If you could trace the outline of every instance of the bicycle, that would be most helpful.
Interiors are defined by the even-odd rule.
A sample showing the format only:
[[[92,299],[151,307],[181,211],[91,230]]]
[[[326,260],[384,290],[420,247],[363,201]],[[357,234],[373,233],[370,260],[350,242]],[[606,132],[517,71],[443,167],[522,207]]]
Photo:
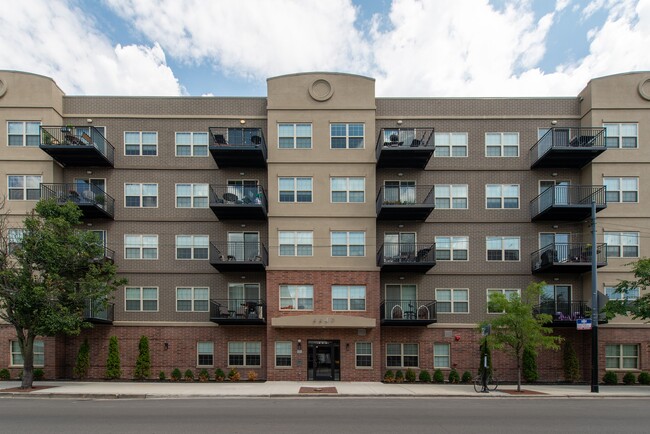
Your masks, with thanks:
[[[487,387],[489,391],[495,391],[498,387],[499,383],[497,378],[493,374],[489,374],[487,381]],[[481,375],[477,375],[474,379],[473,383],[475,392],[478,393],[482,392],[483,388],[483,380]]]

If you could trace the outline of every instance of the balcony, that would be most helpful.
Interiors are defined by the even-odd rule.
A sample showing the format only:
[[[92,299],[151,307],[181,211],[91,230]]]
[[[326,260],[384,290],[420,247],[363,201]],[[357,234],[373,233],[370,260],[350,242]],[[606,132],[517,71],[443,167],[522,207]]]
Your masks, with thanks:
[[[115,255],[115,251],[104,246],[103,247],[103,255],[95,259],[95,262],[99,262],[104,261],[114,262]]]
[[[377,264],[381,269],[382,272],[404,272],[425,273],[436,265],[435,254],[435,244],[394,243],[386,243],[380,247],[377,256]]]
[[[554,243],[548,245],[537,251],[531,254],[531,265],[533,274],[544,273],[582,273],[591,271],[592,252],[593,250],[591,244],[583,243]],[[597,244],[597,267],[599,268],[607,265],[607,261],[606,244]]]
[[[102,134],[99,130],[91,126],[41,126],[41,141],[40,148],[63,166],[88,167],[92,166],[113,167],[115,150],[111,144]]]
[[[102,301],[95,301],[87,300],[83,315],[85,321],[95,324],[112,324],[114,320],[114,303],[106,303]]]
[[[78,205],[82,212],[84,218],[105,218],[114,219],[115,200],[100,188],[91,184],[85,183],[57,183],[55,184],[41,184],[41,198],[46,199],[54,198],[61,205],[69,201]]]
[[[433,186],[382,186],[379,190],[376,202],[377,220],[404,220],[423,221],[427,219],[429,215],[435,207],[435,191]]]
[[[587,302],[583,301],[561,302],[553,300],[547,300],[534,307],[534,314],[547,314],[553,317],[552,322],[547,326],[556,327],[576,327],[576,321],[582,319],[587,319],[591,318],[591,309]],[[599,324],[608,322],[604,313],[599,313]]]
[[[267,198],[263,187],[257,186],[225,185],[227,186],[210,185],[210,207],[219,220],[237,219],[246,220],[267,220]]]
[[[434,128],[398,128],[396,129],[381,129],[378,138],[376,148],[377,168],[407,168],[424,169],[433,154],[435,146],[434,139]]]
[[[264,300],[232,299],[214,299],[210,301],[210,321],[214,322],[220,325],[266,325],[265,314],[266,310]]]
[[[549,187],[530,202],[531,221],[581,221],[590,217],[591,213],[591,203],[595,200],[596,206],[596,213],[606,208],[606,189],[602,186],[581,186],[559,185],[554,187]]]
[[[214,243],[210,243],[210,264],[220,272],[254,272],[265,271],[268,261],[268,252],[265,246],[260,242],[224,242],[220,244],[221,249],[217,247]]]
[[[587,127],[589,128],[552,128],[545,134],[538,141],[530,150],[530,160],[531,168],[581,168],[588,164],[606,149],[606,137],[604,128]]]
[[[425,326],[437,322],[436,302],[429,300],[386,300],[381,302],[380,307],[380,323],[384,326]]]
[[[215,161],[220,168],[231,167],[266,167],[267,149],[263,134],[261,128],[239,128],[211,127],[209,130],[212,141],[209,147],[211,153]]]

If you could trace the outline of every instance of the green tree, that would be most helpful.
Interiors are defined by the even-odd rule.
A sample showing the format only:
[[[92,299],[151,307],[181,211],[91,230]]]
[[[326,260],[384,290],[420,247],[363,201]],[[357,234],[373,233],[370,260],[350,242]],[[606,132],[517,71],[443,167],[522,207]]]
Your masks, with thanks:
[[[615,292],[623,295],[622,300],[609,300],[602,310],[610,319],[617,315],[630,315],[635,319],[641,319],[646,320],[650,319],[650,293],[646,292],[645,294],[634,300],[626,300],[625,296],[631,291],[637,288],[640,292],[646,289],[650,284],[650,258],[644,258],[630,264],[632,268],[634,279],[630,280],[621,280],[615,288]]]
[[[545,282],[536,283],[532,282],[524,291],[521,297],[517,295],[507,297],[501,293],[492,293],[488,302],[490,312],[504,312],[480,325],[482,326],[491,325],[491,333],[488,337],[488,343],[496,349],[501,349],[510,354],[516,359],[517,375],[517,391],[521,391],[522,370],[524,350],[529,348],[535,351],[541,348],[552,349],[558,349],[561,338],[551,335],[553,329],[543,326],[552,320],[552,316],[545,314],[535,314],[533,308],[538,301]]]
[[[567,340],[564,345],[563,364],[564,376],[566,381],[571,382],[575,382],[580,381],[581,377],[578,358],[576,353],[571,342]]]
[[[79,349],[76,361],[76,364],[73,370],[73,373],[76,378],[83,379],[87,377],[90,365],[90,349],[89,344],[87,339],[85,339]]]
[[[141,336],[139,343],[139,353],[136,362],[135,371],[134,375],[135,379],[142,380],[149,378],[151,374],[151,365],[149,345],[149,339],[145,336]]]
[[[53,199],[39,201],[34,210],[23,222],[23,238],[18,246],[6,239],[7,233],[6,214],[0,216],[0,236],[5,237],[0,244],[0,319],[14,326],[23,360],[22,388],[31,388],[33,381],[34,341],[37,336],[74,335],[79,334],[82,328],[92,326],[84,320],[84,310],[87,303],[103,304],[118,286],[124,284],[124,280],[116,278],[116,267],[109,261],[103,260],[104,250],[94,233],[78,229],[82,213],[76,205],[70,202],[60,206]]]
[[[109,341],[108,355],[107,360],[106,367],[106,371],[105,375],[106,379],[119,379],[121,376],[121,365],[118,340],[117,336],[112,336]]]

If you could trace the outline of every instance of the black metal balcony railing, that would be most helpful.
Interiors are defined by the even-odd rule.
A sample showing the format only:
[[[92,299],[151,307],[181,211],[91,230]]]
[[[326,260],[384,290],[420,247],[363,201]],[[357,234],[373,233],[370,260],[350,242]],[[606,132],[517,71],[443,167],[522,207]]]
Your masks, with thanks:
[[[114,262],[115,256],[115,251],[106,247],[107,246],[103,246],[103,256],[99,258],[96,259],[99,260],[108,260],[112,262]]]
[[[100,188],[91,184],[85,183],[57,183],[55,184],[41,184],[41,198],[46,199],[54,198],[61,204],[71,201],[79,206],[86,217],[97,217],[114,218],[115,199]]]
[[[220,324],[228,324],[232,325],[237,324],[245,325],[264,324],[265,320],[266,306],[264,300],[260,299],[212,299],[210,302],[210,320]]]
[[[531,254],[531,266],[533,273],[540,272],[555,272],[580,273],[589,271],[592,261],[592,256],[593,248],[591,244],[585,243],[552,243],[536,251]],[[596,245],[597,264],[598,268],[607,265],[607,244],[601,243]]]
[[[65,166],[105,166],[112,167],[114,163],[115,148],[103,135],[98,129],[92,126],[41,126],[41,148],[55,159]]]
[[[548,130],[530,150],[530,160],[531,168],[540,167],[583,167],[606,149],[606,136],[604,128],[592,127],[581,127],[567,128],[559,127]]]
[[[404,299],[400,300],[385,300],[380,303],[380,319],[382,324],[403,325],[424,325],[433,323],[437,321],[436,301],[432,300],[425,300]]]
[[[376,201],[376,207],[378,219],[396,220],[425,220],[435,207],[435,191],[433,186],[382,186],[379,190]]]
[[[586,302],[580,301],[565,302],[552,300],[541,301],[539,305],[534,307],[534,312],[553,316],[553,322],[570,322],[575,323],[576,320],[585,318],[589,318],[590,312]]]
[[[210,185],[210,206],[215,214],[220,219],[266,219],[267,215],[267,197],[263,187],[259,186],[225,185]]]
[[[379,249],[377,253],[377,265],[384,271],[420,271],[425,272],[432,268],[436,264],[435,255],[435,244],[397,243],[385,243]]]
[[[114,303],[109,303],[99,300],[95,301],[87,300],[86,305],[84,311],[84,319],[89,322],[98,323],[104,323],[109,324],[114,321]]]
[[[220,248],[214,243],[210,244],[210,262],[218,271],[263,271],[268,264],[268,251],[262,242],[224,242],[219,244]]]
[[[530,202],[530,211],[532,220],[566,220],[579,221],[589,216],[591,211],[591,204],[593,200],[596,204],[596,210],[599,211],[606,208],[606,188],[602,186],[574,185],[557,185],[559,186],[549,187],[541,193]]]
[[[217,164],[221,167],[265,167],[267,155],[267,147],[262,130],[261,128],[241,128],[219,127],[210,127],[209,130],[212,140],[209,148],[211,153]]]
[[[418,168],[423,169],[427,164],[433,153],[435,147],[434,132],[434,128],[385,128],[380,130],[376,146],[377,167],[404,168]]]

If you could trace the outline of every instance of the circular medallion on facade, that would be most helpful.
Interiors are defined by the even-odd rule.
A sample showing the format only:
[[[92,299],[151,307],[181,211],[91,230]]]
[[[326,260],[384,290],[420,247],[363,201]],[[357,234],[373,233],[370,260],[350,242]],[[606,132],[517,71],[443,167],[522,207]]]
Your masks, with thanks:
[[[638,91],[641,97],[645,99],[650,101],[650,78],[649,78],[640,82],[638,87]]]
[[[4,81],[0,80],[0,99],[6,93],[7,87]]]
[[[331,84],[326,80],[322,79],[318,79],[312,83],[309,89],[310,96],[317,101],[325,101],[331,98],[333,94],[334,90]]]

